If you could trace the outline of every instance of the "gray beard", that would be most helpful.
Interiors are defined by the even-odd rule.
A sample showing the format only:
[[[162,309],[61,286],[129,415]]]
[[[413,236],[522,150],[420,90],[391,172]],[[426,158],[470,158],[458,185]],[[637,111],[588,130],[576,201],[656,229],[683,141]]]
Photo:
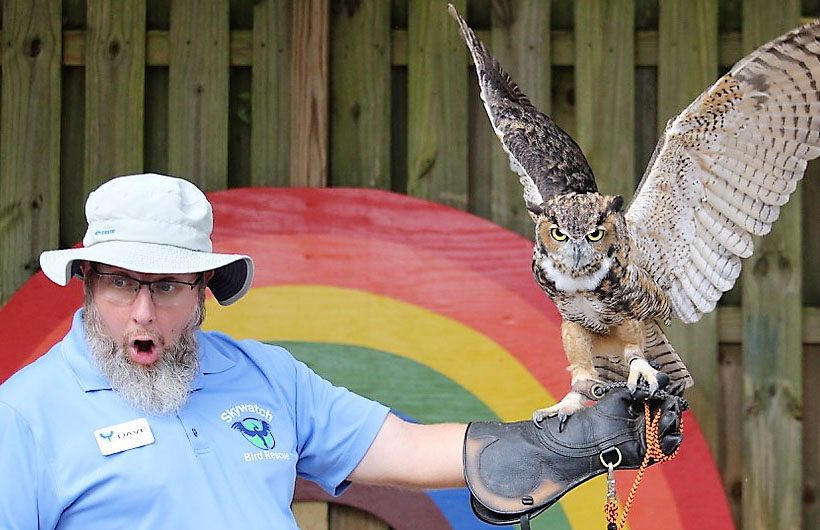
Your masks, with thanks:
[[[86,334],[86,338],[93,362],[111,384],[112,389],[119,393],[125,400],[138,409],[151,414],[164,415],[178,412],[187,401],[188,395],[199,368],[198,357],[198,343],[195,333],[201,319],[201,312],[196,312],[193,318],[177,341],[169,346],[155,336],[156,347],[161,350],[161,354],[156,362],[149,366],[143,366],[130,361],[127,352],[129,342],[126,336],[121,344],[105,333],[101,319],[93,304],[87,302],[84,307],[83,321]]]

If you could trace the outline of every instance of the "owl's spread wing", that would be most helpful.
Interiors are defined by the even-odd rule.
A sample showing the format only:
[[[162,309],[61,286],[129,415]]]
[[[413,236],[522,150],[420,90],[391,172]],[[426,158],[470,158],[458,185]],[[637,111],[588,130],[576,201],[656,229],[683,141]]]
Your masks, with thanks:
[[[766,235],[803,175],[808,161],[820,155],[820,21],[800,27],[766,44],[742,60],[667,125],[634,198],[625,215],[634,240],[633,255],[669,295],[674,313],[685,322],[693,322],[714,308],[721,295],[732,287],[740,273],[741,259],[750,256],[753,250],[753,235]]]
[[[524,191],[524,201],[532,212],[546,200],[555,195],[572,191],[579,192],[596,191],[594,176],[580,148],[569,135],[558,127],[552,120],[536,109],[495,59],[490,54],[451,4],[448,11],[458,23],[461,36],[465,41],[474,61],[479,83],[481,97],[493,128],[510,160],[510,168],[519,175]]]

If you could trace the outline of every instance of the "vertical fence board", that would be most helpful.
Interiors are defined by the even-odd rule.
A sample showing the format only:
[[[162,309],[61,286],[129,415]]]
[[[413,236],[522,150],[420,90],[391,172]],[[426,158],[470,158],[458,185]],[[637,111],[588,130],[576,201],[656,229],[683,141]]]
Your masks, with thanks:
[[[290,108],[291,26],[292,0],[267,0],[254,6],[251,111],[251,185],[258,186],[266,185],[279,186],[287,185],[290,180],[290,157],[291,113]]]
[[[407,189],[409,194],[463,209],[467,209],[467,101],[465,97],[467,93],[467,52],[453,19],[448,15],[445,2],[429,0],[408,0],[408,177]],[[452,2],[462,15],[466,14],[466,0]]]
[[[718,434],[720,441],[719,454],[715,455],[721,474],[729,505],[735,525],[739,528],[742,518],[742,489],[744,469],[743,440],[743,422],[745,406],[742,385],[737,383],[743,379],[743,365],[740,344],[721,344],[719,371],[719,394],[720,404],[719,411]]]
[[[294,185],[319,187],[327,185],[328,163],[328,86],[329,0],[304,0],[294,3],[292,21],[291,120],[290,183]]]
[[[390,530],[388,525],[373,515],[364,511],[348,506],[334,503],[329,505],[329,521],[331,530]]]
[[[804,406],[804,442],[802,460],[804,464],[805,482],[803,499],[805,504],[803,510],[803,528],[820,528],[820,503],[818,497],[820,493],[820,436],[820,401],[813,399],[806,399]],[[812,390],[820,387],[820,344],[806,345],[804,352],[803,370],[805,375],[804,388]]]
[[[817,213],[817,206],[820,202],[820,163],[816,160],[809,164],[806,175],[800,185],[802,189],[803,207],[802,217],[804,230],[803,239],[803,280],[802,284],[803,296],[803,304],[809,306],[820,306],[820,259],[820,234],[818,234]]]
[[[335,186],[357,186],[390,189],[390,139],[389,132],[391,115],[390,76],[390,4],[381,0],[365,0],[361,2],[350,2],[346,0],[332,0],[331,116],[331,183]]]
[[[551,108],[551,74],[550,3],[537,0],[502,0],[493,2],[491,40],[488,44],[492,53],[537,108],[549,116]],[[517,175],[510,170],[509,159],[496,140],[492,148],[491,220],[527,237],[532,237],[533,225],[522,198],[522,188]]]
[[[206,190],[224,189],[227,183],[229,75],[229,3],[224,0],[175,0],[171,5],[169,73],[169,129],[168,164],[170,173],[190,179]]]
[[[62,95],[61,104],[60,165],[60,195],[59,206],[60,226],[59,241],[61,247],[71,246],[81,240],[85,232],[86,224],[84,209],[85,193],[83,184],[85,148],[84,117],[85,113],[84,68],[76,67],[64,67],[62,76],[61,91]]]
[[[634,30],[635,4],[630,0],[580,0],[575,3],[575,64],[578,132],[578,142],[588,158],[601,192],[607,194],[618,194],[629,200],[635,188],[634,149],[634,103],[635,37]]]
[[[472,213],[488,219],[492,218],[492,160],[495,149],[503,152],[497,137],[489,123],[487,114],[480,96],[480,90],[475,70],[471,67],[468,71],[468,202],[468,210]]]
[[[576,100],[575,85],[575,77],[574,68],[562,66],[553,68],[552,76],[552,93],[551,110],[552,118],[556,124],[568,133],[572,138],[577,138]]]
[[[658,71],[658,133],[662,134],[668,120],[674,117],[715,80],[718,66],[718,19],[717,0],[670,0],[659,4]],[[703,316],[700,322],[688,326],[676,321],[666,334],[675,348],[681,354],[695,381],[695,386],[688,394],[699,423],[714,456],[718,455],[717,417],[718,393],[718,341],[716,311]]]
[[[145,123],[143,128],[144,134],[144,170],[161,173],[168,173],[168,122],[169,72],[167,64],[161,66],[151,64],[150,59],[146,58],[147,63],[145,77]],[[146,24],[148,45],[149,47],[152,35],[157,35],[160,30],[167,32],[170,26],[170,7],[165,0],[147,0]]]
[[[60,171],[60,197],[59,204],[60,226],[59,243],[62,248],[73,245],[82,239],[86,226],[84,210],[85,199],[83,185],[85,146],[84,118],[85,114],[85,67],[64,65],[62,70],[61,93]],[[62,5],[63,32],[86,28],[86,0],[63,0]]]
[[[771,233],[764,238],[755,238],[755,253],[744,265],[742,286],[744,331],[743,335],[744,397],[748,405],[744,426],[743,530],[758,528],[800,528],[802,516],[802,464],[799,457],[802,453],[802,399],[801,256],[800,193],[799,189],[784,208]],[[799,24],[800,2],[795,0],[773,3],[763,0],[746,0],[743,4],[743,47],[746,52]]]
[[[0,242],[0,305],[39,268],[38,259],[41,250],[57,247],[59,232],[61,69],[62,51],[61,28],[61,2],[57,0],[6,0],[3,5],[3,65],[0,128]]]
[[[303,501],[292,503],[292,509],[298,525],[301,530],[329,530],[328,503],[315,501]]]
[[[83,189],[85,195],[112,176],[140,172],[143,167],[143,142],[145,66],[146,6],[144,0],[123,3],[110,0],[89,0],[87,10],[85,100],[85,148]]]

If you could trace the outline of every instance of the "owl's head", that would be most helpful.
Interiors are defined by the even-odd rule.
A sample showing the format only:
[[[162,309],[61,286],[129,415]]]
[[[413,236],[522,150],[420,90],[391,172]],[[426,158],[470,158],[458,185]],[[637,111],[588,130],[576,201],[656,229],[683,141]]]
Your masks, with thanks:
[[[596,192],[588,193],[572,193],[557,195],[542,204],[537,212],[536,231],[536,252],[549,259],[556,272],[575,278],[579,278],[591,275],[602,276],[611,264],[613,255],[618,251],[623,238],[625,223],[621,210],[623,206],[623,198],[619,196],[604,196]]]

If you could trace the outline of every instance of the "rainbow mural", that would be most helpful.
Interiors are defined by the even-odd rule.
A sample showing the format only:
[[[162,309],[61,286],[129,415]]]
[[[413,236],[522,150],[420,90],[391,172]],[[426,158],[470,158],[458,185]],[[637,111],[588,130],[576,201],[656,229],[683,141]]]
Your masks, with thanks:
[[[569,378],[560,342],[560,315],[530,276],[531,242],[475,216],[436,204],[378,190],[346,189],[266,189],[254,188],[211,193],[215,216],[214,243],[217,251],[250,254],[258,268],[252,289],[242,301],[223,309],[210,299],[204,328],[283,345],[327,379],[391,406],[400,416],[422,422],[486,420],[514,421],[527,418],[534,409],[553,403],[568,390]],[[675,461],[649,468],[627,522],[630,529],[732,528],[731,518],[719,476],[694,417],[686,413],[686,439]],[[0,336],[5,352],[0,359],[0,381],[42,354],[68,330],[72,313],[81,302],[80,282],[59,289],[38,272],[0,311]],[[467,489],[415,492],[355,486],[335,502],[348,503],[376,514],[395,528],[497,528],[481,523],[470,511]],[[570,529],[604,528],[605,481],[600,476],[567,494],[560,502],[533,521],[533,528]],[[331,500],[314,486],[300,482],[295,498]],[[635,472],[618,472],[619,495],[625,500]]]

